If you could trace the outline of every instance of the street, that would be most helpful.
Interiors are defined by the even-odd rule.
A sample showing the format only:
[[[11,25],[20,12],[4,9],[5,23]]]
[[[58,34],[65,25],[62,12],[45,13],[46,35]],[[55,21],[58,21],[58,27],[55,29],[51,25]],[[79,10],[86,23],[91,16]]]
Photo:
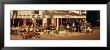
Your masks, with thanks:
[[[53,34],[43,35],[39,38],[31,37],[33,38],[28,39],[24,39],[19,35],[17,36],[13,35],[9,36],[11,37],[11,40],[100,40],[100,29],[94,29],[92,33],[88,33],[88,34],[85,33],[73,32],[72,33],[68,32],[64,34]]]

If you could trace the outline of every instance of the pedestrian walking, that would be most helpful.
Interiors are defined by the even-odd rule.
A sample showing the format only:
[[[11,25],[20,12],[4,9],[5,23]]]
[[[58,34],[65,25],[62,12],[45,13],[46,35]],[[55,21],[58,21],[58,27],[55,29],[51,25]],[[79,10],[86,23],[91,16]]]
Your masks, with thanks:
[[[67,27],[67,31],[69,32],[70,28],[69,24],[65,27]]]
[[[72,30],[75,31],[75,22],[73,22],[72,26]]]

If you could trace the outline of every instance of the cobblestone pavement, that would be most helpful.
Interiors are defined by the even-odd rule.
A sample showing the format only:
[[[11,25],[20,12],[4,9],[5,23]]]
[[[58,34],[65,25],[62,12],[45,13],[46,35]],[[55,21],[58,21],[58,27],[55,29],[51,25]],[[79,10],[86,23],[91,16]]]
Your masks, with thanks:
[[[11,40],[100,40],[100,30],[98,29],[96,29],[92,32],[94,33],[90,33],[86,34],[86,33],[72,32],[73,33],[68,32],[64,34],[52,34],[44,35],[39,38],[35,38],[35,37],[28,39],[24,39],[20,36],[15,36],[11,35]]]

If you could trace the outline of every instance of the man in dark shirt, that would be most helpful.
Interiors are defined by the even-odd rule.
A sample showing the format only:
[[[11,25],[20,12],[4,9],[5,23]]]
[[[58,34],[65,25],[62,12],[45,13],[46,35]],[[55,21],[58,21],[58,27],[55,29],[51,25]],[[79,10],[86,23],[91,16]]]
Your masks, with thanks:
[[[80,25],[79,21],[78,20],[75,22],[76,28],[76,32],[81,32]]]

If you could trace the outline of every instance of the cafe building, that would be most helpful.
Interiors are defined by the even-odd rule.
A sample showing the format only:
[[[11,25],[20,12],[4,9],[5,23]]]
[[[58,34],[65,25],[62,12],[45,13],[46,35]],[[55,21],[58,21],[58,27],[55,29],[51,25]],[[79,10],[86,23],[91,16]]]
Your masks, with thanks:
[[[60,25],[66,26],[68,23],[71,25],[72,21],[81,20],[86,20],[86,11],[84,10],[11,10],[10,17],[11,15],[11,26],[18,27],[24,27],[29,26],[34,28],[42,26],[46,28],[50,27],[49,26],[49,25],[53,25],[57,28],[55,28],[57,31]]]

